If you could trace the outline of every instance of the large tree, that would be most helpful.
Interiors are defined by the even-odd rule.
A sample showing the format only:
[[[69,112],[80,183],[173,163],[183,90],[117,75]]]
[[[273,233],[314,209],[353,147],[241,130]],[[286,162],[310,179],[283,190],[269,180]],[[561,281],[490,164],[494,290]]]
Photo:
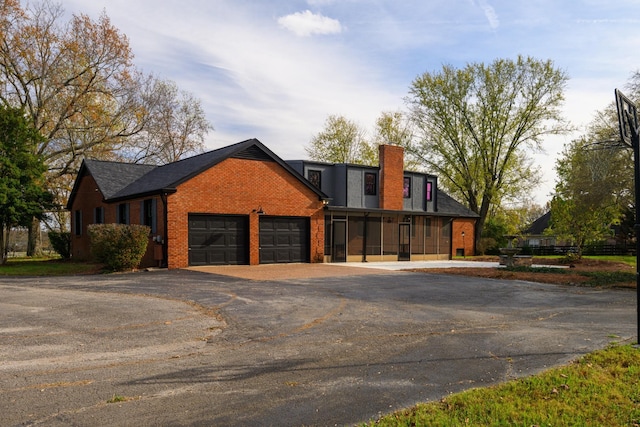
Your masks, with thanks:
[[[134,143],[141,147],[140,140],[133,141],[132,137],[146,129],[156,158],[145,157],[157,163],[167,151],[171,160],[191,150],[198,150],[203,128],[186,122],[176,126],[170,120],[182,120],[178,114],[166,116],[167,106],[176,110],[186,107],[186,113],[199,119],[203,117],[199,104],[185,96],[177,102],[170,92],[173,87],[139,71],[133,64],[133,56],[127,37],[114,27],[104,12],[96,21],[83,14],[73,16],[68,22],[63,20],[63,11],[60,5],[46,0],[23,9],[18,0],[3,0],[0,6],[0,104],[25,110],[34,127],[44,138],[33,151],[43,158],[47,166],[47,185],[58,195],[65,197],[82,158],[89,157],[105,159],[122,158],[122,153],[130,154],[129,145]],[[30,230],[29,253],[34,253],[38,243],[33,239],[39,226],[36,221]],[[160,93],[154,91],[164,85],[167,90]]]
[[[9,233],[13,226],[27,226],[33,217],[42,217],[44,210],[50,208],[53,196],[44,190],[44,174],[46,167],[40,156],[34,153],[34,147],[41,142],[41,137],[21,110],[4,107],[0,106],[0,177],[0,242],[0,264],[5,264],[7,253],[6,243],[9,239]]]
[[[407,170],[418,170],[420,167],[420,162],[411,153],[411,146],[413,138],[413,126],[408,116],[400,111],[382,112],[375,122],[374,139],[373,141],[376,146],[383,144],[397,145],[404,148],[404,168]]]
[[[148,111],[148,118],[142,131],[131,138],[120,152],[126,160],[135,163],[164,164],[176,161],[187,156],[203,151],[204,147],[204,140],[208,132],[213,129],[206,117],[200,101],[193,94],[179,89],[175,82],[165,80],[153,79],[152,83],[145,92],[144,98]]]
[[[607,236],[611,236],[611,226],[619,220],[628,199],[628,154],[616,147],[609,147],[583,139],[579,139],[566,146],[562,156],[558,159],[556,169],[558,177],[555,194],[551,202],[551,226],[553,233],[571,241],[577,246],[579,256],[585,244],[597,241]]]
[[[568,127],[562,118],[560,108],[564,99],[563,94],[568,78],[566,73],[556,68],[552,62],[519,56],[516,60],[498,59],[489,64],[471,63],[461,69],[446,65],[441,71],[424,73],[413,81],[406,101],[418,134],[411,153],[419,158],[427,169],[439,175],[439,182],[455,197],[465,202],[470,209],[479,215],[475,237],[480,238],[488,214],[493,206],[530,191],[540,178],[529,156],[530,149],[540,149],[545,136],[566,131]]]
[[[623,144],[620,137],[616,107],[613,102],[601,110],[597,111],[582,136],[568,144],[558,161],[556,167],[558,178],[551,206],[553,232],[571,240],[581,249],[584,244],[590,241],[596,241],[611,234],[611,225],[619,223],[625,237],[635,234],[633,227],[635,207],[633,185],[633,151]],[[630,98],[636,101],[640,99],[640,73],[635,71],[624,90]]]

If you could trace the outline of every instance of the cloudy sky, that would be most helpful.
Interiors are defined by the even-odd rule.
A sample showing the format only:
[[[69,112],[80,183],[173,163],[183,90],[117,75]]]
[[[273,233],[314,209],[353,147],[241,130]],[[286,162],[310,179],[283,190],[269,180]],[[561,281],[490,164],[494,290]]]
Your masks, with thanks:
[[[211,149],[256,137],[284,159],[306,158],[304,149],[312,136],[321,130],[328,114],[344,115],[370,131],[380,112],[402,110],[410,84],[419,74],[441,70],[443,63],[463,68],[469,62],[490,62],[497,58],[514,58],[519,54],[552,61],[570,75],[565,104],[565,116],[580,128],[590,121],[596,111],[613,101],[613,88],[624,87],[633,71],[640,69],[640,0],[228,0],[60,0],[67,13],[84,13],[96,19],[104,10],[115,26],[128,36],[138,68],[173,81],[202,100],[207,116],[216,129],[208,136],[207,147]],[[546,180],[535,195],[538,203],[547,202],[555,181],[554,162],[565,141],[572,136],[550,138],[545,143],[546,153],[535,156]]]

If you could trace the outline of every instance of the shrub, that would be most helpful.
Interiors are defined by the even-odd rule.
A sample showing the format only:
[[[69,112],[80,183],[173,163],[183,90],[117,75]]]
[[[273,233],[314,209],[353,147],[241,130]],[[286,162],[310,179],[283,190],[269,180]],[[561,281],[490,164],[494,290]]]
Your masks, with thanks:
[[[484,237],[479,239],[476,249],[479,255],[485,255],[499,253],[498,249],[498,245],[495,239],[488,237]]]
[[[87,227],[91,243],[91,250],[93,255],[97,261],[103,263],[110,269],[116,271],[130,270],[138,267],[146,251],[148,242],[148,237],[150,230],[149,226],[137,225],[111,224],[94,224]]]
[[[64,259],[69,259],[71,256],[71,233],[62,231],[59,232],[55,231],[50,231],[48,234],[49,240],[54,251],[60,255]]]

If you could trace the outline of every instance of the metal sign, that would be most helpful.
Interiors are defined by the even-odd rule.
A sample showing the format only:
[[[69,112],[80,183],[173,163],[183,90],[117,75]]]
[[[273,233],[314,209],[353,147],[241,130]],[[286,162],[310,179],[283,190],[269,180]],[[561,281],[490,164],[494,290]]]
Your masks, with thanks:
[[[618,116],[618,120],[622,141],[627,145],[631,147],[632,145],[632,133],[637,131],[639,126],[638,121],[637,106],[618,89],[615,89],[615,94]],[[634,129],[630,129],[632,125]]]

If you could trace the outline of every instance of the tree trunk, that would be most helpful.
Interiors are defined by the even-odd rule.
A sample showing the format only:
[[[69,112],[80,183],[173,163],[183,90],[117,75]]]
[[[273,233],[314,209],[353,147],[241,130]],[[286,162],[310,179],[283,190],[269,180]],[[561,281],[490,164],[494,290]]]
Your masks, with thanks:
[[[31,257],[37,257],[42,255],[42,242],[40,224],[41,226],[40,220],[36,218],[33,218],[28,230],[27,255]]]
[[[476,242],[480,241],[481,238],[491,202],[491,200],[485,195],[482,201],[481,206],[478,213],[479,217],[476,223],[476,227],[475,232]]]
[[[0,248],[1,252],[0,257],[0,265],[4,265],[6,263],[7,259],[7,255],[8,251],[7,252],[6,244],[9,239],[7,234],[5,237],[5,229],[4,224],[0,223]]]

